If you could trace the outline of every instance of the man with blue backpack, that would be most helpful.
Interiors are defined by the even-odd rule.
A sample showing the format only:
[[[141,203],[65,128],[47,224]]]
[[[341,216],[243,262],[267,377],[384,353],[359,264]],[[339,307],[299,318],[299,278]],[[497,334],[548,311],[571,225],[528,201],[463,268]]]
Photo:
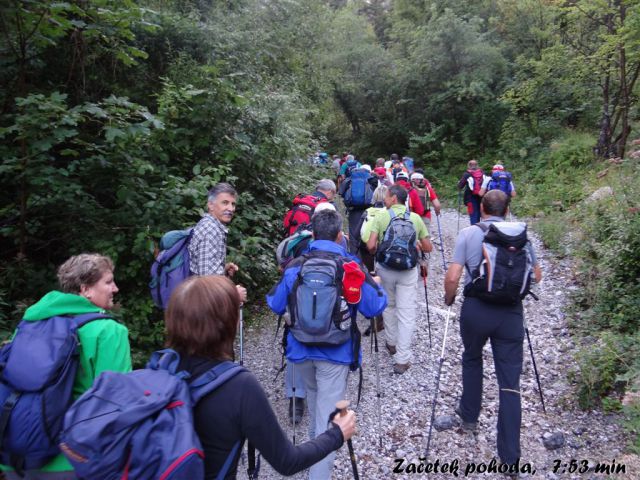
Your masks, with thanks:
[[[379,183],[376,175],[372,175],[371,168],[369,165],[365,165],[352,171],[350,176],[343,181],[340,186],[340,194],[343,198],[347,213],[349,229],[349,252],[356,255],[359,249],[359,232],[360,220],[364,211],[372,205],[373,193]]]
[[[225,275],[231,278],[239,270],[235,263],[226,263],[226,250],[228,227],[235,213],[237,196],[236,190],[229,183],[218,183],[208,191],[207,212],[193,228],[171,231],[165,234],[160,241],[160,251],[152,265],[149,287],[155,305],[165,310],[172,292],[179,284],[191,275]],[[246,301],[246,288],[236,285],[242,301]]]
[[[485,183],[486,187],[480,193],[482,196],[486,192],[494,190],[501,190],[508,196],[512,198],[516,197],[516,192],[511,173],[505,170],[503,164],[495,164],[492,169],[492,173],[490,179]]]
[[[312,223],[313,240],[310,245],[309,252],[294,260],[287,266],[280,281],[267,295],[267,303],[276,314],[281,315],[288,311],[291,320],[288,328],[286,352],[287,361],[294,366],[296,374],[305,380],[310,420],[310,438],[315,438],[327,429],[327,419],[334,409],[337,401],[343,399],[346,391],[348,373],[359,368],[361,359],[360,334],[355,319],[358,311],[367,318],[379,315],[386,307],[387,297],[384,291],[376,282],[340,245],[342,238],[342,217],[336,211],[326,210],[315,213]],[[335,455],[331,454],[311,467],[309,474],[310,480],[326,480],[330,479]]]
[[[420,216],[406,209],[407,191],[399,185],[393,185],[387,191],[384,201],[386,212],[381,212],[372,219],[371,233],[367,242],[369,252],[376,255],[376,271],[388,296],[388,307],[383,316],[387,349],[394,359],[393,373],[402,374],[408,370],[412,356],[411,345],[417,317],[417,299],[416,290],[418,279],[418,266],[419,251],[430,253],[432,249],[428,230]]]

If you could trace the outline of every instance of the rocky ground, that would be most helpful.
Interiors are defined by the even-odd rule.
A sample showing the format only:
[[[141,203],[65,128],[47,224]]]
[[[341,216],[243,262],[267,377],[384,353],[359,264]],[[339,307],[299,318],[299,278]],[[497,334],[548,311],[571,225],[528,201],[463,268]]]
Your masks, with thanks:
[[[547,414],[543,413],[530,355],[525,344],[525,361],[521,384],[523,410],[521,444],[524,463],[529,464],[533,473],[522,477],[545,479],[594,478],[640,478],[640,463],[637,456],[623,454],[627,440],[615,416],[578,410],[565,374],[575,365],[572,356],[574,344],[569,334],[562,309],[567,299],[566,293],[574,288],[570,260],[558,260],[543,250],[535,235],[534,242],[544,274],[544,280],[536,289],[540,301],[526,300],[525,311],[546,405]],[[411,462],[418,466],[424,459],[437,372],[445,328],[447,311],[443,301],[443,259],[441,251],[431,253],[428,286],[432,343],[430,348],[423,283],[421,279],[416,288],[420,314],[414,344],[414,362],[406,374],[397,376],[392,373],[393,362],[380,341],[379,368],[381,392],[381,419],[377,414],[375,355],[370,352],[369,338],[363,337],[364,374],[363,397],[357,409],[358,433],[354,440],[360,479],[413,478],[417,473],[394,473],[397,459],[404,459],[404,468]],[[459,465],[458,476],[463,477],[467,468],[487,466],[497,454],[495,445],[498,404],[498,394],[491,350],[488,344],[485,350],[484,396],[477,434],[463,433],[457,426],[441,431],[433,430],[429,463]],[[288,419],[282,376],[274,383],[275,368],[280,364],[279,339],[274,339],[275,318],[272,314],[246,330],[245,363],[258,377],[267,391],[284,429],[291,434],[292,429]],[[458,320],[460,296],[450,314],[436,410],[437,421],[444,423],[455,418],[454,409],[461,390],[461,345]],[[453,210],[443,213],[441,220],[445,259],[451,259],[459,218]],[[344,446],[338,453],[334,474],[336,480],[353,477],[347,450]],[[593,469],[597,463],[610,464],[626,466],[626,473],[619,475],[596,473]],[[354,404],[357,396],[357,373],[350,376],[348,397]],[[307,439],[307,415],[296,429],[299,442]],[[263,461],[261,478],[282,478]],[[501,474],[467,472],[467,478],[504,478]],[[440,471],[428,474],[434,478],[452,478],[453,474]],[[459,228],[468,227],[468,218],[461,216]],[[437,226],[433,226],[432,235],[437,238]],[[293,478],[307,478],[302,472]],[[586,461],[591,469],[583,472]],[[361,330],[367,327],[362,318]]]

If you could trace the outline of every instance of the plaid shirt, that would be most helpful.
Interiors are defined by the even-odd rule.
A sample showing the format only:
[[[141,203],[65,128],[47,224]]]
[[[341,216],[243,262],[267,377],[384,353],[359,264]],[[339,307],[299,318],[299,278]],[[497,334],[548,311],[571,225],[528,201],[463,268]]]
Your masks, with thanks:
[[[190,259],[190,270],[193,275],[220,275],[224,274],[227,234],[228,230],[220,221],[207,213],[198,223],[195,227],[188,248]]]

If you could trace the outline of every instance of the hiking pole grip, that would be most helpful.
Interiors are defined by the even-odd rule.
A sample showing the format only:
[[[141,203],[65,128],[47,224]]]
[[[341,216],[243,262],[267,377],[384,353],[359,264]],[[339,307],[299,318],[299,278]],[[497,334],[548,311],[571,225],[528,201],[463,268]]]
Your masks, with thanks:
[[[350,438],[347,442],[348,449],[351,463],[354,477],[355,480],[359,480],[359,476],[353,444]],[[341,400],[336,403],[336,410],[338,410],[340,416],[345,416],[347,413],[347,409],[351,403],[347,400]]]

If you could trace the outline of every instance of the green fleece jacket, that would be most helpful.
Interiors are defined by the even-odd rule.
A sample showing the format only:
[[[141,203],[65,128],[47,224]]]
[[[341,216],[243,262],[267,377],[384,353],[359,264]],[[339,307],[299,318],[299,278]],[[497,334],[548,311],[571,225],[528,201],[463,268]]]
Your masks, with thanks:
[[[128,372],[132,369],[127,327],[111,319],[101,319],[89,322],[78,330],[78,335],[81,346],[79,359],[80,363],[74,385],[74,398],[78,397],[92,386],[94,380],[100,373],[107,371]],[[63,293],[58,291],[51,291],[43,297],[35,304],[27,309],[23,318],[27,321],[40,321],[58,315],[75,315],[94,312],[103,313],[106,312],[80,295]],[[64,456],[59,455],[40,470],[52,472],[69,471],[74,470]],[[7,466],[0,465],[0,470],[10,470]]]

